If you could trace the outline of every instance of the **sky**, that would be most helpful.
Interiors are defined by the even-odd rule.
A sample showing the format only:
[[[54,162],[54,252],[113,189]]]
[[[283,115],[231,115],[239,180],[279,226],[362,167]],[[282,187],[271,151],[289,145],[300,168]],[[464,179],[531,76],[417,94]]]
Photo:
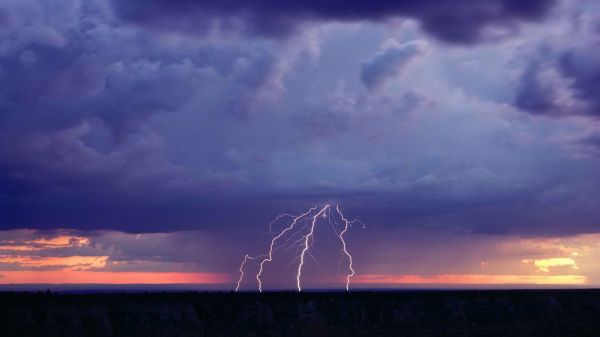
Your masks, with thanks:
[[[268,0],[0,0],[0,284],[44,283],[193,284],[210,289],[233,290],[240,275],[240,264],[248,253],[252,258],[268,252],[270,241],[290,224],[293,217],[285,216],[270,224],[278,214],[300,215],[313,207],[339,206],[348,220],[356,220],[343,237],[353,258],[351,288],[456,287],[600,286],[600,58],[600,4],[593,0],[429,0],[414,1]],[[333,222],[318,217],[301,277],[305,288],[344,288],[350,268],[339,237],[344,222],[332,212]],[[261,273],[265,289],[295,289],[303,241],[278,241],[276,254]],[[241,290],[256,290],[260,257],[245,264]],[[311,218],[302,220],[298,239],[307,236]]]

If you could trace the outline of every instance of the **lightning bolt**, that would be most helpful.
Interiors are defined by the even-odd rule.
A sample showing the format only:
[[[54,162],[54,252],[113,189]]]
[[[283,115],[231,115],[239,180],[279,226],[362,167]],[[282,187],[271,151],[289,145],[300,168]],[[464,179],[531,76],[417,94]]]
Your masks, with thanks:
[[[280,249],[289,250],[287,249],[296,248],[296,257],[290,263],[290,265],[299,260],[296,276],[296,286],[298,291],[302,291],[302,273],[305,262],[305,257],[309,256],[318,263],[310,252],[310,249],[315,241],[314,235],[316,226],[320,217],[327,220],[333,232],[340,240],[342,247],[342,258],[347,257],[350,272],[346,276],[346,291],[349,291],[350,280],[355,274],[352,256],[348,251],[346,242],[344,236],[354,223],[358,222],[362,224],[364,229],[364,224],[357,220],[347,220],[338,205],[335,206],[335,211],[343,223],[343,229],[339,231],[336,227],[341,225],[334,219],[338,216],[333,215],[333,208],[329,203],[320,208],[316,206],[309,209],[305,212],[296,216],[289,214],[280,214],[268,225],[269,229],[269,233],[273,233],[272,228],[273,224],[284,217],[292,218],[292,222],[271,239],[269,247],[268,253],[255,256],[245,255],[239,269],[240,274],[235,291],[238,291],[245,275],[244,271],[244,267],[248,261],[255,260],[260,260],[259,269],[254,278],[257,280],[259,292],[262,292],[262,275],[265,269],[266,264],[273,261],[274,254]],[[286,239],[283,244],[279,243],[279,239]]]
[[[350,278],[355,275],[355,271],[353,268],[353,262],[352,255],[348,252],[344,238],[344,235],[348,230],[352,223],[346,219],[340,210],[338,205],[336,205],[336,210],[340,217],[344,223],[344,229],[340,232],[339,237],[342,243],[343,250],[344,254],[348,257],[350,273],[346,277],[346,291],[349,291]]]
[[[289,214],[285,213],[283,214],[279,214],[274,220],[270,222],[268,226],[269,228],[269,233],[273,233],[272,226],[280,219],[284,217],[296,218],[294,217],[296,216]]]
[[[235,289],[236,293],[238,291],[244,276],[244,273],[243,268],[247,261],[255,259],[247,254],[244,257],[244,259],[240,266],[239,270],[240,272],[240,277],[238,280],[237,285]]]
[[[295,227],[299,220],[307,216],[317,208],[313,207],[306,212],[294,218],[291,224],[271,240],[270,246],[267,258],[263,259],[260,264],[259,272],[257,273],[256,278],[257,279],[259,292],[262,292],[262,282],[261,277],[264,267],[265,262],[271,262],[273,258],[273,251],[275,243],[278,240]]]
[[[304,264],[304,258],[309,248],[309,240],[312,244],[314,230],[317,219],[320,215],[325,215],[325,211],[327,211],[331,206],[327,204],[316,214],[313,217],[312,224],[311,222],[310,230],[308,234],[304,236],[304,247],[300,255],[300,261],[296,277],[297,281],[297,287],[298,291],[302,291],[301,284],[301,280],[302,268]]]

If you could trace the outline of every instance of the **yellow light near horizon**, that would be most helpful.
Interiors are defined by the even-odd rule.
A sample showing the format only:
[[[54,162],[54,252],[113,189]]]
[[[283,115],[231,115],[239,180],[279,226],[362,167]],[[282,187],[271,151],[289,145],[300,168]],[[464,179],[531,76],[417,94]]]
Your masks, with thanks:
[[[557,258],[535,259],[523,259],[521,263],[529,264],[533,264],[539,271],[546,272],[550,272],[550,269],[554,267],[570,266],[574,269],[578,269],[576,262],[571,258]]]
[[[519,285],[582,285],[587,283],[587,277],[582,275],[506,275],[466,274],[443,274],[426,276],[418,275],[397,275],[375,274],[357,275],[357,277],[352,283],[365,284],[414,284],[459,285]]]

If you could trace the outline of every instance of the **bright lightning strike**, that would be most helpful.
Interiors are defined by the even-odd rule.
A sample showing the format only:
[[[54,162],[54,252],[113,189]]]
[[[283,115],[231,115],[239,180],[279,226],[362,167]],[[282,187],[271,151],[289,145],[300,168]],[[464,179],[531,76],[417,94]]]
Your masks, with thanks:
[[[257,258],[261,256],[253,257],[252,257],[247,254],[244,257],[244,259],[241,264],[239,269],[240,273],[240,277],[238,280],[237,285],[235,289],[236,293],[239,289],[244,276],[244,269],[243,271],[244,266],[248,261],[257,259]]]
[[[257,281],[259,293],[263,290],[262,277],[266,264],[273,261],[274,254],[280,249],[284,249],[295,248],[297,256],[291,263],[292,264],[297,260],[299,261],[296,275],[296,286],[298,291],[302,291],[302,274],[306,255],[314,259],[310,251],[315,239],[315,228],[319,222],[319,218],[327,219],[332,230],[339,239],[341,243],[343,256],[347,257],[349,272],[346,276],[346,282],[345,287],[348,292],[351,280],[355,273],[352,256],[349,251],[344,236],[355,222],[360,222],[357,220],[348,220],[337,205],[335,207],[335,212],[332,211],[333,207],[327,204],[321,208],[313,207],[298,216],[287,214],[278,215],[269,225],[269,232],[273,234],[272,227],[277,221],[286,217],[292,218],[291,223],[271,239],[267,253],[252,257],[246,253],[239,269],[240,275],[235,290],[238,291],[245,275],[244,270],[246,263],[252,260],[260,260],[259,264],[259,269],[255,277]],[[343,228],[339,229],[335,227],[340,225],[335,219],[337,216],[343,224]],[[283,239],[283,243],[279,242]]]
[[[327,211],[330,207],[330,205],[326,205],[315,215],[313,217],[309,233],[304,236],[304,244],[303,249],[300,256],[300,262],[298,268],[296,277],[297,281],[297,287],[298,291],[302,290],[301,284],[301,280],[302,268],[304,264],[304,258],[309,248],[309,241],[313,241],[314,228],[318,217],[325,215],[325,211]]]
[[[338,205],[336,205],[336,210],[339,215],[344,223],[344,229],[340,232],[339,237],[342,243],[343,250],[344,254],[348,257],[350,273],[346,276],[346,291],[349,291],[350,278],[355,275],[355,271],[353,268],[353,262],[351,254],[348,252],[344,238],[344,235],[348,230],[352,223],[346,219],[340,210]]]
[[[240,277],[238,280],[237,285],[235,289],[236,293],[239,289],[239,288],[244,276],[244,273],[243,268],[246,263],[249,259],[252,259],[247,253],[244,257],[244,259],[240,266],[239,270],[240,272]]]
[[[286,228],[271,240],[270,246],[267,258],[263,259],[260,264],[259,272],[257,273],[256,278],[257,279],[259,292],[262,292],[262,282],[260,277],[263,271],[264,265],[267,262],[271,262],[273,255],[273,249],[276,241],[286,234],[288,231],[292,230],[299,220],[306,216],[317,208],[312,208],[295,218],[290,226]]]

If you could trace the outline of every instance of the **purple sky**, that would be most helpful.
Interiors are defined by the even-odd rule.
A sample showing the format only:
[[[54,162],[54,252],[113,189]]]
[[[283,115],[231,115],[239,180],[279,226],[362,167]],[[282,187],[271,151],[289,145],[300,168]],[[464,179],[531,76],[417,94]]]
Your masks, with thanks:
[[[582,261],[595,255],[594,235],[600,231],[600,5],[592,0],[472,0],[374,1],[308,0],[290,1],[268,0],[5,0],[0,6],[0,273],[40,269],[20,257],[106,256],[103,266],[92,270],[173,272],[234,273],[244,253],[257,254],[265,250],[267,225],[280,212],[298,213],[313,205],[340,204],[350,217],[360,219],[368,226],[348,236],[365,273],[398,275],[511,274],[544,275],[551,273],[529,261],[555,259],[558,275],[584,274],[590,284],[600,272]],[[88,242],[18,251],[15,247],[59,237],[84,237]],[[507,242],[538,247],[512,256],[500,248]],[[141,234],[154,240],[136,249],[131,238]],[[505,262],[493,272],[481,269],[496,258]],[[47,269],[62,270],[67,262],[61,260]],[[410,245],[415,256],[403,262]],[[567,248],[552,251],[545,242]],[[459,261],[446,253],[462,251]]]

